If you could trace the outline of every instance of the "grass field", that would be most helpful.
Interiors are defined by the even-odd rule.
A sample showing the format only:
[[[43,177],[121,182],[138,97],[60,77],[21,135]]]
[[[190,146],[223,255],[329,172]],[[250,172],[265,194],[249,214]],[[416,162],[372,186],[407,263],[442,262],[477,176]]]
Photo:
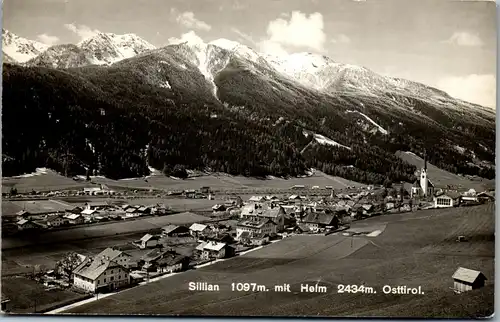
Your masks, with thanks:
[[[149,217],[128,221],[118,221],[105,224],[80,227],[56,231],[50,231],[35,235],[16,237],[4,237],[2,240],[2,250],[13,248],[24,247],[31,245],[55,243],[66,243],[70,241],[104,237],[124,234],[128,234],[158,230],[169,224],[190,224],[196,222],[204,222],[210,220],[210,218],[191,213],[181,213],[166,216],[154,217]]]
[[[479,192],[489,189],[494,189],[495,185],[494,180],[470,180],[467,178],[457,175],[441,169],[429,163],[427,164],[428,170],[428,178],[436,185],[443,186],[450,185],[457,186],[461,186],[468,189],[472,188]],[[421,169],[424,163],[423,159],[414,154],[405,152],[398,151],[397,155],[402,159],[407,162],[417,167],[417,169]]]
[[[257,251],[242,256],[133,289],[104,299],[71,309],[69,313],[118,314],[211,315],[252,316],[328,316],[345,317],[349,316],[434,317],[472,317],[488,315],[493,312],[494,252],[494,212],[493,203],[485,206],[424,211],[402,215],[391,215],[372,218],[362,222],[364,228],[368,230],[385,226],[384,231],[376,237],[345,237],[341,235],[291,237]],[[452,275],[459,266],[481,270],[488,279],[486,288],[456,296],[450,289],[453,284]],[[232,292],[229,285],[234,282],[245,282],[261,284],[272,290],[275,285],[286,283],[291,285],[291,293],[261,292]],[[362,284],[375,288],[377,294],[337,294],[337,284]],[[425,294],[419,295],[383,294],[382,289],[384,285],[397,286],[421,287]],[[192,281],[206,282],[220,285],[221,292],[188,291],[188,283]],[[301,283],[317,284],[328,287],[327,293],[300,293]],[[466,235],[471,240],[467,243],[453,244],[457,234]]]
[[[74,292],[70,290],[55,290],[45,291],[45,288],[42,284],[24,277],[2,277],[2,297],[10,298],[11,311],[17,313],[28,313],[41,312],[48,310],[57,305],[64,305],[67,303],[81,299],[85,299],[87,296],[83,294]]]
[[[51,170],[44,169],[40,171],[35,172],[37,173],[14,177],[2,177],[2,191],[8,193],[12,187],[15,187],[19,193],[25,193],[30,192],[33,190],[42,192],[45,191],[66,190],[73,189],[82,189],[86,187],[96,186],[86,182],[78,182],[70,178],[65,177]]]
[[[317,185],[323,187],[326,185],[330,185],[337,189],[341,189],[350,186],[361,186],[361,184],[338,177],[330,176],[316,170],[315,174],[309,177],[285,179],[276,178],[268,179],[261,179],[238,176],[233,176],[225,174],[215,174],[189,178],[184,180],[179,180],[159,175],[155,175],[147,178],[146,180],[142,178],[115,180],[99,177],[93,178],[92,181],[96,183],[105,184],[112,188],[145,189],[178,190],[198,189],[204,186],[207,186],[214,190],[249,190],[272,189],[288,189],[295,185],[304,185],[309,187]]]
[[[2,201],[2,216],[5,217],[11,216],[15,216],[18,211],[24,210],[32,214],[36,214],[43,213],[65,211],[72,209],[73,206],[64,202],[55,200],[28,200],[24,201]]]

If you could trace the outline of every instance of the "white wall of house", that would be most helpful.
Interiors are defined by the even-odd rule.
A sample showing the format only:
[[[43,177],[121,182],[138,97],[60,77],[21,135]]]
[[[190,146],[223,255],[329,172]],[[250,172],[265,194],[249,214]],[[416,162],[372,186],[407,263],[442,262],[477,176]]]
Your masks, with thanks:
[[[246,231],[250,233],[263,234],[267,234],[271,235],[276,234],[277,230],[277,226],[276,224],[272,222],[267,222],[263,227],[259,228],[241,226],[237,226],[236,230],[237,234],[237,238],[239,238],[240,237],[242,233]]]
[[[115,288],[125,286],[130,284],[130,276],[128,272],[124,269],[119,267],[112,267],[114,268],[109,268],[104,272],[100,276],[94,280],[89,279],[81,275],[75,274],[74,279],[74,286],[89,292],[95,292],[97,288],[105,287],[111,285]]]
[[[169,273],[180,271],[182,270],[182,263],[180,263],[176,264],[167,266],[161,267],[158,268],[158,272],[163,273],[171,272]]]
[[[156,239],[151,239],[147,241],[142,241],[141,243],[141,247],[144,248],[149,248],[156,247],[158,244],[158,240]]]
[[[130,266],[130,262],[131,256],[128,256],[123,253],[122,252],[119,256],[112,260],[115,262],[120,265],[125,266],[123,267],[127,268]]]
[[[96,288],[96,282],[95,280],[91,280],[77,274],[75,274],[73,281],[74,286],[83,290],[90,292],[95,292]]]
[[[226,249],[224,246],[220,251],[209,250],[205,249],[202,253],[202,258],[208,259],[209,258],[221,258],[225,257],[225,253]]]
[[[452,207],[455,205],[454,201],[451,197],[445,196],[434,197],[434,204],[435,208],[443,208]]]

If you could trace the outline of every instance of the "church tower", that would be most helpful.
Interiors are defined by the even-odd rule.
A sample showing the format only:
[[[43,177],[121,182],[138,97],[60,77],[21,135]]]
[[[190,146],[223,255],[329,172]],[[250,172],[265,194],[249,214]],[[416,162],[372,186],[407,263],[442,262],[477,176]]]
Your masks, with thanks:
[[[426,152],[424,149],[424,167],[421,169],[420,174],[420,185],[423,197],[428,195],[428,187],[427,168],[427,159]]]

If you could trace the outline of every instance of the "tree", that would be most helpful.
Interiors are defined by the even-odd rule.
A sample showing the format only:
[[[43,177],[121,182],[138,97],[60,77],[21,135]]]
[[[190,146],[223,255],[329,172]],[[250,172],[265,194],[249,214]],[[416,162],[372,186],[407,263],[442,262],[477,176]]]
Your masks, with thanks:
[[[386,188],[391,188],[392,186],[392,181],[387,177],[384,181],[383,186]]]
[[[10,192],[9,191],[10,195],[11,195],[13,196],[18,194],[17,188],[13,187],[11,187]]]
[[[82,261],[80,257],[77,253],[72,252],[67,254],[61,259],[61,260],[56,263],[55,270],[57,273],[63,277],[67,278],[69,283],[71,283],[72,275],[76,267],[82,263]]]
[[[174,167],[173,172],[172,170],[172,175],[176,177],[184,179],[188,177],[188,174],[186,168],[182,165],[176,164]]]

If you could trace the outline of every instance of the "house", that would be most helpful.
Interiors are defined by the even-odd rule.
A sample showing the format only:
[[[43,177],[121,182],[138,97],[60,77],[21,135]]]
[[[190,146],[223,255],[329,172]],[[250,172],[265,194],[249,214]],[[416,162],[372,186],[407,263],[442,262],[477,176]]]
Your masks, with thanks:
[[[312,230],[316,230],[329,227],[337,228],[339,224],[339,220],[336,214],[332,213],[325,213],[311,212],[301,221],[306,225]]]
[[[461,196],[458,192],[450,191],[442,194],[440,194],[434,197],[434,207],[436,208],[440,208],[455,207],[459,205],[461,200]]]
[[[141,258],[138,263],[138,267],[139,267],[146,271],[156,271],[156,267],[157,261],[165,256],[165,254],[169,252],[169,250],[154,249],[143,256]]]
[[[391,210],[395,208],[395,202],[386,202],[385,205],[385,210]]]
[[[188,236],[190,233],[189,227],[173,225],[169,225],[162,228],[162,234],[167,235],[165,236],[173,237]]]
[[[279,201],[279,198],[277,196],[273,195],[268,195],[266,196],[265,197],[266,201]]]
[[[66,219],[59,215],[52,215],[54,216],[49,216],[46,221],[47,225],[51,227],[58,227],[63,225],[66,223]]]
[[[80,212],[81,215],[90,216],[96,213],[97,211],[98,210],[87,208],[86,208]]]
[[[477,194],[477,197],[479,201],[488,202],[493,201],[495,200],[494,191],[493,193],[489,192],[482,192]]]
[[[301,196],[297,195],[291,195],[288,199],[291,201],[301,201],[303,198]]]
[[[24,210],[20,210],[22,211],[18,211],[16,214],[17,221],[19,221],[25,219],[30,219],[28,218],[32,215],[30,213]]]
[[[249,202],[255,202],[259,203],[265,200],[263,199],[266,197],[260,196],[252,196],[249,200]]]
[[[203,242],[195,249],[201,252],[201,258],[204,259],[218,259],[228,257],[232,255],[230,248],[227,244],[223,243],[213,242]]]
[[[217,204],[213,206],[212,209],[215,212],[221,212],[226,210],[226,209],[225,205],[221,204]]]
[[[233,206],[240,207],[243,205],[243,201],[241,197],[239,196],[233,196],[229,198],[224,202],[225,206],[229,207]]]
[[[115,262],[127,268],[131,265],[130,261],[132,257],[132,256],[124,252],[114,248],[108,247],[96,256],[95,258],[104,258]]]
[[[75,214],[80,214],[84,209],[84,208],[77,206],[73,208],[68,211]]]
[[[204,193],[205,194],[210,193],[210,187],[206,186],[204,186],[200,188],[200,193]]]
[[[97,210],[101,210],[109,208],[111,206],[105,201],[101,201],[97,202],[89,202],[85,203],[85,207],[86,209]]]
[[[242,221],[237,224],[236,229],[236,239],[238,240],[243,232],[248,232],[252,235],[253,234],[266,234],[271,236],[276,235],[277,231],[277,226],[275,222],[269,218],[252,217]]]
[[[68,223],[73,225],[82,224],[84,223],[85,219],[82,215],[78,214],[69,214],[64,216],[67,219]]]
[[[137,244],[138,244],[141,249],[151,248],[156,247],[159,243],[159,236],[155,236],[150,234],[146,234],[141,238]]]
[[[134,207],[130,207],[128,208],[127,208],[125,212],[127,213],[125,214],[131,214],[129,215],[135,214],[139,211]]]
[[[203,234],[208,232],[209,229],[207,225],[197,223],[193,223],[189,228],[190,232],[193,237],[197,237]]]
[[[295,185],[291,187],[291,189],[296,190],[305,189],[305,185]]]
[[[281,232],[284,231],[284,225],[285,211],[283,207],[279,205],[272,204],[262,204],[256,203],[244,206],[241,211],[240,217],[243,219],[247,219],[251,217],[262,218],[268,218],[272,220],[277,226],[277,232]]]
[[[1,301],[1,311],[7,313],[11,311],[11,300],[6,298],[2,298]]]
[[[89,292],[96,293],[103,291],[110,291],[130,285],[130,279],[129,270],[124,266],[119,264],[115,261],[105,257],[97,257],[93,259],[89,258],[83,261],[73,272],[73,282],[74,286]]]
[[[186,270],[189,266],[189,257],[185,256],[172,252],[168,252],[167,254],[156,262],[157,272],[162,273],[170,273],[182,271]]]
[[[419,178],[414,183],[411,189],[411,198],[420,197],[429,197],[434,195],[435,191],[435,187],[433,183],[428,179],[427,168],[427,157],[424,153],[424,166],[420,171]]]
[[[87,195],[94,195],[103,194],[103,189],[102,191],[101,187],[91,187],[89,188],[84,188],[84,194]]]
[[[16,223],[18,228],[18,230],[28,230],[37,229],[40,227],[36,223],[30,220],[25,219],[21,219]]]
[[[482,272],[461,267],[459,267],[452,277],[454,281],[454,286],[453,288],[455,291],[460,293],[480,288],[484,286],[486,278]]]
[[[196,196],[196,190],[191,189],[189,190],[185,190],[184,193],[185,197],[188,198],[195,198]]]
[[[137,208],[137,212],[145,214],[148,214],[150,211],[149,207],[145,206],[140,206],[142,207]]]
[[[233,239],[229,233],[224,233],[220,232],[216,231],[218,232],[210,232],[200,237],[201,240],[206,241],[212,241],[226,243],[232,243],[233,241]]]

